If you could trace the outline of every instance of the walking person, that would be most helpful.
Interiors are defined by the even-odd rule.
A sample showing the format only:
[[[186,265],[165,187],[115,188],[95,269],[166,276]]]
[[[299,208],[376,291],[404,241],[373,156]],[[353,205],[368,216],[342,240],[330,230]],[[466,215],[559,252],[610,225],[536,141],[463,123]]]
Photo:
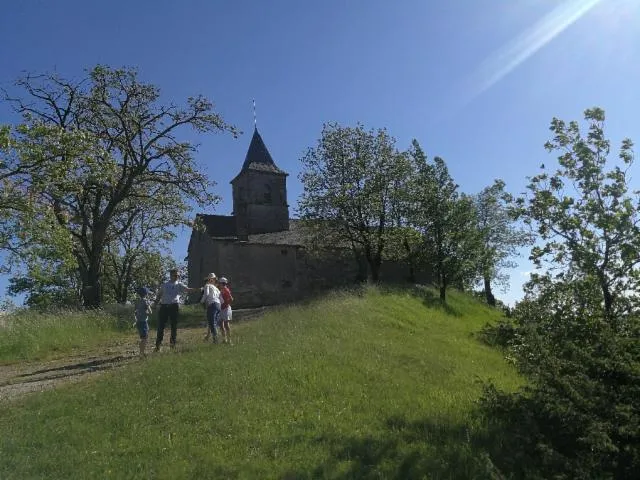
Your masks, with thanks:
[[[208,282],[208,277],[205,276],[203,286],[201,290],[202,292],[200,297],[198,303],[202,304],[204,311],[205,322],[207,331],[204,337],[204,341],[207,342],[211,336],[211,327],[210,329],[207,313],[207,306],[205,302],[205,289]]]
[[[213,343],[217,343],[217,326],[221,309],[220,292],[216,285],[217,279],[215,273],[210,273],[207,278],[207,284],[205,285],[204,292],[201,302],[206,305],[207,319],[209,327],[209,332],[212,336]]]
[[[190,288],[186,285],[178,280],[178,270],[173,268],[170,272],[170,280],[161,285],[154,305],[160,304],[160,308],[158,314],[158,322],[155,352],[159,351],[164,335],[164,331],[167,320],[170,321],[171,328],[170,347],[175,348],[177,333],[177,324],[179,308],[180,296],[185,293],[191,293],[200,291],[200,288]]]
[[[232,319],[232,310],[231,305],[233,301],[233,297],[228,286],[228,280],[224,277],[219,278],[220,294],[222,300],[220,317],[223,342],[231,344],[230,331],[230,322]]]
[[[152,313],[151,304],[147,297],[149,293],[148,289],[144,287],[137,288],[138,297],[135,303],[135,325],[138,331],[140,340],[139,343],[139,353],[141,358],[146,357],[146,347],[148,336],[149,327],[148,324],[148,316]]]

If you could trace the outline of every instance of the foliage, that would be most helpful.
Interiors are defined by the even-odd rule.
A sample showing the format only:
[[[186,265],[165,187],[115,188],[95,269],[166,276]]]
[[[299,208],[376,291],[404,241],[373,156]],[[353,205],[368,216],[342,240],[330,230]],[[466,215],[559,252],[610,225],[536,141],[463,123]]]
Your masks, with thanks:
[[[599,316],[588,312],[590,305],[583,309],[566,300],[570,298],[565,284],[549,284],[541,296],[518,304],[516,315],[519,325],[511,353],[530,380],[530,384],[517,394],[504,394],[495,389],[488,389],[484,401],[485,412],[492,428],[501,432],[503,439],[492,451],[493,462],[504,471],[514,472],[517,478],[632,478],[640,466],[640,344],[640,323],[637,318],[627,318],[626,332],[621,334]],[[574,285],[575,289],[597,290],[598,286]],[[547,302],[555,298],[558,310]]]
[[[487,187],[474,197],[475,210],[477,217],[477,228],[480,234],[482,247],[478,259],[478,265],[480,277],[483,283],[486,300],[489,305],[496,306],[496,300],[492,290],[492,281],[504,286],[508,284],[509,277],[504,271],[508,268],[513,268],[518,265],[512,260],[517,254],[517,248],[532,244],[532,236],[522,228],[517,227],[515,223],[512,196],[505,191],[505,183],[501,180],[495,180],[492,186]]]
[[[477,258],[480,245],[480,236],[475,223],[475,208],[471,198],[458,192],[458,186],[453,180],[443,159],[435,157],[432,163],[428,163],[426,156],[417,141],[414,140],[410,152],[415,171],[412,181],[410,197],[411,201],[410,212],[410,220],[414,228],[421,234],[422,242],[421,255],[424,262],[434,273],[440,293],[440,300],[445,302],[447,288],[453,285],[460,287],[468,285],[475,275]]]
[[[138,81],[136,70],[97,66],[81,81],[70,81],[55,75],[28,75],[16,82],[24,96],[7,98],[23,116],[23,124],[16,127],[15,154],[16,163],[11,172],[13,181],[25,186],[32,209],[24,212],[23,223],[32,244],[47,243],[47,237],[38,236],[44,221],[54,220],[54,234],[48,242],[70,242],[70,252],[76,260],[83,288],[81,293],[86,306],[98,306],[102,301],[103,263],[105,248],[128,230],[131,223],[139,219],[141,203],[160,211],[178,205],[177,213],[188,212],[188,201],[210,205],[217,199],[208,191],[212,184],[196,167],[193,157],[195,146],[179,139],[178,133],[187,126],[199,132],[236,131],[213,112],[213,105],[203,97],[189,98],[185,107],[161,103],[158,87]],[[183,214],[166,218],[168,227],[187,222]]]
[[[478,334],[479,338],[488,345],[504,349],[512,346],[518,335],[518,329],[516,324],[509,319],[501,319],[500,321],[493,323],[487,323]]]
[[[632,142],[628,139],[623,140],[618,156],[622,163],[606,170],[611,144],[604,134],[605,113],[601,108],[585,110],[585,119],[589,124],[586,138],[580,131],[578,122],[567,123],[554,117],[550,127],[555,137],[545,145],[549,151],[559,151],[559,167],[553,174],[543,173],[532,177],[528,187],[530,194],[529,198],[520,199],[521,213],[527,223],[535,226],[544,244],[533,248],[531,259],[541,266],[548,259],[547,268],[557,273],[557,280],[571,282],[577,277],[589,276],[598,282],[600,291],[598,295],[603,304],[605,314],[610,321],[637,306],[640,275],[638,252],[640,248],[640,217],[638,213],[640,198],[637,192],[629,193],[629,170],[633,162]]]
[[[516,394],[506,394],[490,387],[485,394],[484,407],[490,427],[500,432],[504,440],[491,451],[493,462],[505,472],[512,472],[518,478],[536,479],[549,478],[633,478],[640,467],[640,324],[637,314],[637,194],[628,195],[628,169],[632,161],[631,142],[625,139],[619,156],[625,168],[615,167],[605,170],[610,145],[603,132],[604,112],[598,108],[585,111],[589,132],[586,139],[582,137],[577,122],[566,123],[554,118],[551,128],[554,138],[547,148],[561,150],[560,167],[553,175],[541,174],[531,179],[529,198],[519,200],[524,220],[537,228],[544,243],[532,249],[532,259],[548,271],[534,275],[525,288],[525,299],[517,304],[513,313],[517,323],[509,351],[531,383]]]
[[[309,149],[302,159],[303,169],[300,178],[304,188],[299,204],[299,214],[320,235],[324,236],[326,243],[327,233],[325,226],[331,229],[331,243],[350,247],[357,257],[363,256],[369,267],[369,275],[373,281],[378,281],[381,261],[398,213],[401,189],[397,187],[410,175],[410,164],[406,156],[396,150],[394,139],[383,129],[366,131],[361,124],[354,127],[342,127],[334,123],[324,125],[317,147]]]
[[[157,287],[170,269],[176,267],[175,262],[168,254],[167,246],[175,237],[175,233],[170,228],[174,219],[184,217],[187,212],[184,204],[173,202],[164,202],[163,208],[157,209],[158,198],[163,192],[157,191],[152,201],[144,201],[136,200],[136,216],[126,226],[121,224],[122,218],[116,218],[114,222],[123,233],[106,246],[104,271],[106,295],[110,295],[116,302],[124,304],[133,294],[137,286]]]
[[[234,327],[238,342],[232,347],[197,344],[175,354],[159,354],[82,384],[43,393],[0,410],[0,478],[139,478],[489,478],[487,462],[476,440],[484,429],[471,414],[481,389],[475,379],[492,378],[509,390],[520,384],[516,374],[497,352],[477,342],[469,335],[485,322],[498,317],[500,313],[453,291],[448,301],[455,314],[424,306],[424,296],[405,291],[386,292],[368,289],[358,295],[335,292],[322,301],[268,313],[258,322],[240,322]]]

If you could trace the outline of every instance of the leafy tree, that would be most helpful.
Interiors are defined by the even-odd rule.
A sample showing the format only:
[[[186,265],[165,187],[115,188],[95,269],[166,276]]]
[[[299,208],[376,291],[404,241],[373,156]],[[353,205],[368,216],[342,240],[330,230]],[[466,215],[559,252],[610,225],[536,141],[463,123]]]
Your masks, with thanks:
[[[27,209],[29,205],[25,187],[18,175],[21,170],[15,149],[15,132],[7,125],[0,125],[0,250],[16,253],[24,243],[22,238],[18,235],[20,231],[20,223],[17,219],[16,214]],[[3,265],[0,270],[7,272],[7,265]],[[21,166],[26,169],[31,166]]]
[[[26,187],[35,209],[33,217],[48,215],[55,219],[56,225],[71,238],[71,251],[77,263],[82,285],[82,296],[86,306],[97,306],[102,302],[103,262],[106,246],[125,233],[137,218],[136,202],[155,202],[157,191],[163,191],[163,203],[156,204],[159,209],[168,204],[180,205],[186,212],[189,200],[204,206],[214,204],[218,199],[208,191],[213,184],[198,170],[193,158],[195,146],[179,138],[178,133],[187,126],[199,132],[236,132],[213,111],[213,105],[203,97],[189,98],[185,107],[161,103],[159,89],[138,80],[135,70],[97,66],[81,81],[66,80],[56,75],[27,75],[16,83],[24,92],[22,97],[6,97],[23,116],[23,124],[18,127],[15,149],[18,161],[12,178]],[[186,222],[185,216],[175,216],[168,225],[175,225]]]
[[[395,141],[384,129],[367,131],[360,125],[353,127],[342,127],[336,124],[326,124],[323,129],[320,140],[315,148],[310,148],[302,159],[303,169],[300,178],[304,188],[299,204],[300,217],[317,227],[316,232],[331,242],[350,246],[356,257],[364,256],[368,265],[370,278],[378,282],[381,263],[397,211],[399,190],[394,187],[410,175],[410,163],[405,155],[396,150]],[[335,235],[329,239],[325,236],[328,228]]]
[[[475,224],[475,211],[472,199],[458,192],[458,186],[453,180],[443,159],[435,157],[432,163],[428,163],[426,156],[417,141],[414,139],[410,153],[415,169],[410,197],[411,203],[410,207],[412,224],[422,235],[422,259],[434,273],[442,302],[446,301],[446,290],[452,285],[462,286],[473,278],[479,245],[479,237]]]
[[[548,259],[547,268],[558,272],[557,279],[570,281],[578,276],[593,276],[598,282],[604,315],[611,320],[637,303],[640,257],[636,254],[640,249],[640,233],[638,209],[640,198],[637,193],[630,194],[628,171],[633,162],[632,141],[624,139],[618,156],[622,163],[607,170],[606,165],[610,150],[610,141],[604,137],[605,112],[597,107],[585,111],[585,119],[589,124],[586,137],[581,134],[578,122],[567,123],[554,117],[551,126],[554,138],[545,145],[548,151],[559,151],[559,168],[552,174],[542,173],[533,177],[529,185],[530,197],[520,201],[525,222],[535,225],[544,245],[533,249],[531,258],[538,266]]]
[[[629,172],[633,157],[631,140],[624,140],[618,156],[620,164],[607,168],[610,145],[604,134],[604,112],[597,107],[584,112],[589,132],[583,137],[577,122],[552,121],[553,140],[547,143],[547,150],[560,152],[558,169],[552,174],[542,173],[532,178],[529,186],[530,196],[520,200],[521,213],[526,221],[537,229],[542,241],[532,249],[532,258],[543,270],[526,285],[524,300],[518,303],[513,313],[517,326],[510,351],[522,372],[528,376],[528,384],[517,394],[502,393],[490,388],[484,400],[489,424],[498,430],[503,441],[492,455],[500,468],[521,478],[635,478],[640,467],[640,329],[637,298],[638,276],[638,194],[629,192]]]
[[[7,293],[12,296],[25,294],[25,304],[32,308],[49,310],[49,309],[62,307],[75,308],[81,303],[82,293],[82,287],[76,263],[58,255],[59,251],[55,248],[49,248],[45,246],[31,246],[28,258],[23,256],[26,261],[20,274],[16,274],[9,278]]]
[[[477,227],[481,237],[482,246],[478,260],[479,271],[484,287],[484,293],[488,304],[496,307],[496,300],[492,290],[492,282],[507,284],[509,277],[504,273],[504,269],[513,267],[517,265],[512,259],[517,253],[518,248],[531,244],[532,236],[522,228],[518,228],[515,222],[512,196],[505,191],[505,183],[501,180],[495,180],[492,185],[482,190],[474,199],[475,209],[477,216]]]

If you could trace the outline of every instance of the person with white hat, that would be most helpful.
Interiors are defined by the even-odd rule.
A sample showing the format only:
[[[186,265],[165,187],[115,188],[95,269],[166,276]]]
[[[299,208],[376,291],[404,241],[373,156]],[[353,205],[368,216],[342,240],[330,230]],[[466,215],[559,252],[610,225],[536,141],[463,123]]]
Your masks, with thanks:
[[[207,277],[207,282],[204,289],[204,293],[201,300],[206,306],[207,320],[212,337],[213,343],[217,343],[217,322],[218,324],[221,309],[220,292],[216,285],[217,278],[215,273],[210,273]]]
[[[220,290],[220,295],[222,300],[220,317],[222,334],[223,338],[223,343],[227,343],[231,344],[229,323],[232,318],[232,310],[231,305],[233,301],[233,297],[228,286],[228,280],[224,277],[219,278]]]

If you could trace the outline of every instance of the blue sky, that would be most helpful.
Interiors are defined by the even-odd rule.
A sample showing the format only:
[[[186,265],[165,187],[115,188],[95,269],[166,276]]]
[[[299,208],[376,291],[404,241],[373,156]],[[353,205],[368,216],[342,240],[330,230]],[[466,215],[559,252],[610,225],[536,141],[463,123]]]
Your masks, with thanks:
[[[512,193],[523,192],[527,177],[537,173],[539,164],[553,162],[543,148],[551,118],[580,119],[584,109],[598,104],[608,112],[607,133],[617,144],[623,137],[640,138],[637,114],[640,79],[640,0],[328,0],[322,1],[280,0],[264,1],[158,0],[136,1],[24,0],[4,4],[0,21],[0,85],[7,87],[23,71],[39,72],[55,70],[66,76],[78,76],[96,64],[137,67],[142,79],[159,85],[166,100],[179,101],[198,93],[208,96],[225,119],[246,133],[238,139],[217,135],[198,137],[200,166],[218,181],[216,191],[224,200],[207,213],[231,213],[230,181],[242,165],[253,127],[252,99],[256,98],[259,129],[276,163],[289,173],[288,192],[293,214],[301,188],[297,178],[302,153],[316,142],[324,122],[363,123],[368,127],[386,127],[404,149],[416,137],[430,156],[443,156],[463,192],[474,193],[502,177]],[[524,256],[512,274],[511,290],[499,297],[510,302],[520,297],[524,273],[533,269]],[[185,257],[189,232],[183,231],[172,248],[177,258]],[[0,103],[0,123],[15,121],[7,106]],[[4,290],[6,279],[0,279],[0,290]]]

